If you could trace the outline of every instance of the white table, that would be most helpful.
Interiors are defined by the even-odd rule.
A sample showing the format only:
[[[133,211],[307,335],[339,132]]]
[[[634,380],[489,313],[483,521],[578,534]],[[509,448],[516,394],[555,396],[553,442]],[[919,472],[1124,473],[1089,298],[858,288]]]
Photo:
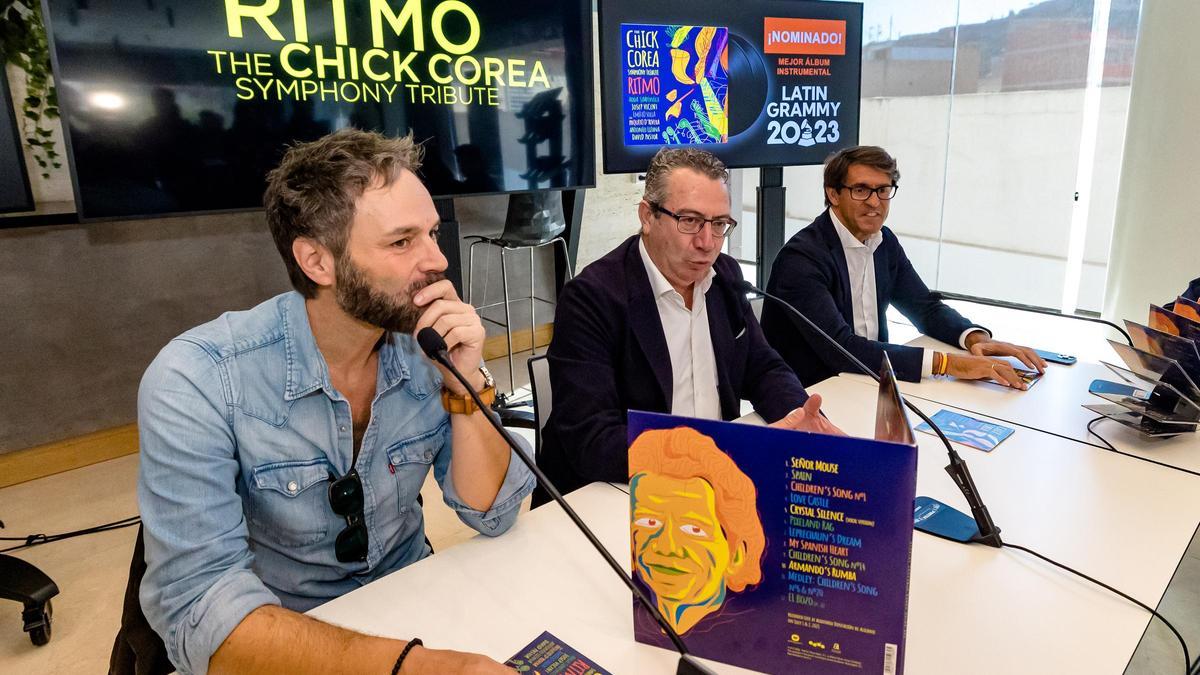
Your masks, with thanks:
[[[365,632],[404,639],[417,635],[434,647],[478,651],[502,661],[546,629],[617,674],[673,673],[674,654],[634,642],[630,594],[555,505],[548,505],[523,516],[509,533],[495,539],[477,537],[313,610],[314,617]],[[946,673],[1122,673],[1149,621],[1145,611],[1090,584],[1017,551],[957,544],[917,533],[914,540],[908,627],[906,672],[920,675]],[[993,452],[960,451],[970,464],[976,482],[1004,536],[1112,584],[1152,606],[1157,605],[1200,519],[1200,478],[1126,458],[1037,431],[1020,429]],[[596,484],[572,493],[570,501],[618,560],[628,564],[628,496],[611,485]],[[873,432],[875,391],[843,378],[834,378],[812,388],[823,395],[827,414],[848,433],[869,436]],[[966,509],[960,494],[944,471],[945,453],[935,437],[920,434],[918,492]],[[719,673],[747,672],[713,663]]]
[[[919,383],[900,382],[903,394],[959,409],[968,414],[988,415],[1004,423],[1037,429],[1102,448],[1103,443],[1087,431],[1087,423],[1099,416],[1081,406],[1086,403],[1103,404],[1108,402],[1088,393],[1089,386],[1095,378],[1118,382],[1120,378],[1104,365],[1081,361],[1071,366],[1048,363],[1046,376],[1025,392],[986,382],[925,378]],[[1166,439],[1147,438],[1113,421],[1105,420],[1094,425],[1094,430],[1119,450],[1188,470],[1200,472],[1200,433],[1189,433]],[[954,351],[944,344],[925,335],[907,343],[912,346]],[[842,375],[843,378],[874,388],[876,384],[864,375]],[[1114,352],[1108,360],[1115,365],[1122,365],[1118,356]],[[935,406],[929,413],[937,412]]]

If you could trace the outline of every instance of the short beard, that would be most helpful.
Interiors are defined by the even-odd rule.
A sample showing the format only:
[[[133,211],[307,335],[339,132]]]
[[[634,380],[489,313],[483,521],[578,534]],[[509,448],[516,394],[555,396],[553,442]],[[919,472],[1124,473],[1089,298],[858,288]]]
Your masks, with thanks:
[[[358,320],[392,332],[411,334],[415,329],[418,321],[425,311],[426,307],[419,307],[412,303],[413,296],[421,289],[446,277],[441,273],[432,273],[410,285],[400,297],[392,296],[372,286],[365,271],[354,264],[349,254],[345,252],[336,259],[336,301],[343,311]]]

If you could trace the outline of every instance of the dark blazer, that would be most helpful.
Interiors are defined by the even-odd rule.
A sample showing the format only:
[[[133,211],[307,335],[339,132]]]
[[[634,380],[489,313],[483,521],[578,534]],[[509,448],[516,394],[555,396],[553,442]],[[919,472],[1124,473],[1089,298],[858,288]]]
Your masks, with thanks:
[[[899,380],[920,381],[923,349],[887,343],[886,309],[893,303],[922,333],[956,346],[962,333],[974,325],[933,295],[913,267],[894,233],[885,226],[882,231],[883,240],[874,254],[879,333],[879,341],[874,341],[855,335],[850,285],[845,253],[827,209],[809,225],[792,237],[781,251],[773,264],[767,290],[785,299],[865,364],[875,370],[880,366],[883,353],[887,351]],[[767,299],[762,310],[762,328],[769,342],[793,369],[806,386],[841,372],[859,372],[850,362],[818,336],[813,335],[784,309]]]
[[[1180,294],[1183,298],[1193,301],[1200,301],[1200,277],[1191,281],[1185,291]],[[1164,305],[1167,310],[1173,310],[1174,306],[1174,300]]]
[[[538,464],[563,493],[596,481],[628,482],[626,411],[632,409],[665,413],[670,412],[673,387],[670,357],[655,298],[638,247],[639,235],[635,235],[589,266],[564,287],[558,298],[553,337],[548,353],[553,408],[545,429]],[[726,421],[740,416],[740,401],[747,398],[767,422],[777,421],[809,398],[794,374],[767,343],[744,294],[735,291],[730,283],[743,278],[736,260],[722,253],[714,264],[716,275],[705,299],[716,364],[721,415]]]

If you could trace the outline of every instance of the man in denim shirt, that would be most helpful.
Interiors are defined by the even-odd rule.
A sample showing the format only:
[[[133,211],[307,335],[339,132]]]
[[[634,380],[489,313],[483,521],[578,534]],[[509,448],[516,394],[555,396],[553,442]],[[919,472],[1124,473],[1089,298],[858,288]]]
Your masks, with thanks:
[[[169,342],[147,370],[138,395],[141,450],[139,501],[145,529],[146,572],[140,594],[143,610],[180,672],[380,673],[511,672],[483,656],[421,648],[401,641],[361,635],[308,618],[301,613],[429,555],[418,494],[431,467],[447,502],[472,529],[497,536],[514,524],[521,501],[534,487],[534,478],[469,401],[458,381],[423,355],[412,335],[430,325],[447,339],[450,358],[482,390],[490,389],[490,376],[480,367],[484,332],[480,319],[441,275],[448,263],[437,246],[438,213],[418,177],[419,149],[410,140],[345,129],[317,141],[292,147],[267,181],[266,217],[295,289],[247,311],[228,313]]]

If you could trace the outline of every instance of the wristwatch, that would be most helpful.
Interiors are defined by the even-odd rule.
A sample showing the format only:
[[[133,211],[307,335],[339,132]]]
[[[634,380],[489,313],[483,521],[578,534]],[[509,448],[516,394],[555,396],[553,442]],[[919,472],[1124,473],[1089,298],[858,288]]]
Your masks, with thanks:
[[[443,408],[450,414],[459,414],[470,415],[479,409],[469,394],[460,395],[452,393],[447,389],[443,387],[442,396]],[[481,365],[479,371],[484,378],[484,386],[479,392],[479,397],[485,405],[490,407],[494,401],[496,396],[495,379],[486,367]]]

